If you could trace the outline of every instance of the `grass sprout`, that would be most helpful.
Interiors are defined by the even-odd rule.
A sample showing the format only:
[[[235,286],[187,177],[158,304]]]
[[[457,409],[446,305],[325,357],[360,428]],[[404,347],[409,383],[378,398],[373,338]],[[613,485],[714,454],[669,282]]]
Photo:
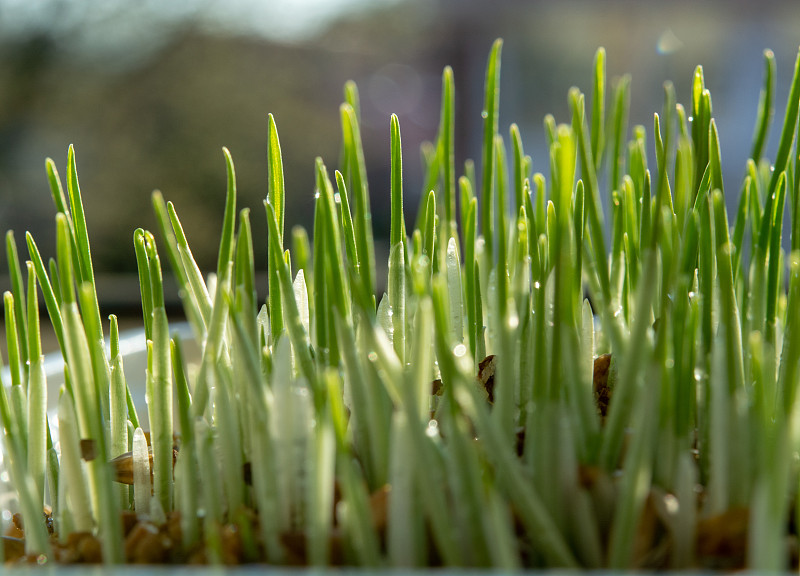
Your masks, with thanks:
[[[689,106],[680,105],[669,81],[651,130],[629,125],[630,76],[607,81],[605,50],[596,51],[589,95],[573,87],[567,95],[570,118],[544,117],[547,157],[526,156],[519,126],[500,123],[499,100],[502,40],[488,54],[482,111],[483,129],[480,162],[455,166],[456,70],[444,68],[439,131],[422,148],[425,188],[412,228],[406,215],[400,118],[389,117],[391,222],[386,295],[376,294],[377,272],[357,86],[347,82],[341,107],[342,153],[336,170],[316,159],[314,230],[285,230],[286,185],[276,118],[267,116],[268,190],[260,217],[237,207],[236,174],[231,153],[223,147],[226,193],[217,267],[206,276],[195,261],[175,205],[152,193],[158,231],[136,230],[132,238],[139,271],[146,373],[126,374],[117,316],[109,318],[108,339],[100,313],[74,149],[68,151],[65,187],[52,160],[45,167],[57,214],[55,256],[47,260],[29,233],[23,262],[12,231],[5,236],[11,288],[4,294],[7,376],[0,389],[4,458],[18,501],[17,532],[5,535],[4,560],[145,562],[131,539],[142,530],[177,535],[159,559],[166,562],[261,563],[308,566],[534,568],[795,569],[799,499],[800,271],[800,58],[798,53],[774,161],[764,155],[775,108],[777,63],[767,50],[751,150],[741,183],[724,182],[718,128],[701,66],[693,71]],[[54,413],[47,413],[48,388],[41,343],[40,298],[56,334],[65,375]],[[169,263],[200,354],[188,354],[165,310],[162,254]],[[256,289],[252,226],[266,226],[270,291],[262,301]],[[129,381],[145,381],[149,430],[143,429]],[[97,544],[94,557],[74,545],[80,535]],[[132,514],[133,529],[119,521]]]

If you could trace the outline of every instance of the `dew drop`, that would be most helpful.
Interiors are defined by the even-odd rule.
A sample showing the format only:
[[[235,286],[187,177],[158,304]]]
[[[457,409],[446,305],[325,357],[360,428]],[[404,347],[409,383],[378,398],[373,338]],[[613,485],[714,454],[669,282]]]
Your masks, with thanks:
[[[463,357],[466,353],[466,346],[462,343],[463,344],[458,344],[453,350],[453,354],[457,357]]]
[[[4,482],[9,482],[10,478],[9,473],[6,471],[2,471],[4,472],[0,473],[0,481]]]
[[[437,437],[439,433],[438,428],[438,421],[432,418],[429,422],[426,428],[426,435],[431,438]]]
[[[315,199],[319,199],[321,195],[319,191],[317,191],[319,190],[315,191],[314,197]]]
[[[341,204],[341,196],[339,192],[335,192],[334,195],[334,202],[337,204]]]
[[[481,113],[481,117],[485,119],[488,118],[488,112],[485,110],[484,109]]]
[[[370,362],[377,362],[378,358],[377,352],[373,351],[368,354],[368,358]]]
[[[672,494],[667,494],[664,498],[664,503],[667,513],[671,515],[676,515],[679,511],[680,507],[678,499]]]
[[[43,565],[47,563],[47,557],[43,554],[42,554],[37,557],[36,561],[38,565]]]
[[[3,510],[2,515],[3,521],[8,522],[12,520],[13,516],[10,510]]]

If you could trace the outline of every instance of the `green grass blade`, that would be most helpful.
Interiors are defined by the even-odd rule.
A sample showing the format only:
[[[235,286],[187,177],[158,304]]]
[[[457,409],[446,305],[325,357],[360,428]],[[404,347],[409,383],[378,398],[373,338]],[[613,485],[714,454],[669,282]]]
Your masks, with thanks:
[[[168,322],[165,308],[160,261],[153,236],[145,232],[146,242],[145,247],[147,252],[153,301],[152,318],[152,335],[148,345],[148,352],[152,352],[152,357],[148,362],[151,379],[147,379],[153,388],[148,388],[148,398],[152,399],[148,404],[153,452],[153,478],[154,496],[160,503],[165,513],[172,510],[173,494],[173,454],[172,450],[173,438],[173,392],[169,330]]]
[[[313,294],[313,268],[311,247],[306,229],[301,226],[294,226],[292,229],[292,253],[295,257],[298,271],[302,270],[308,292]],[[343,198],[343,209],[346,205],[346,199]]]
[[[520,208],[524,205],[524,192],[525,182],[527,175],[525,168],[525,157],[521,138],[518,126],[512,123],[509,130],[513,149],[513,179],[515,199],[514,206],[514,213],[519,213]]]
[[[440,135],[443,158],[441,164],[441,169],[443,180],[445,223],[448,238],[455,233],[456,211],[456,188],[455,165],[454,136],[454,127],[455,103],[453,70],[448,66],[444,68],[442,79],[442,98]]]
[[[352,183],[355,217],[354,229],[356,234],[356,240],[361,266],[361,275],[363,291],[369,295],[375,295],[375,265],[370,204],[366,170],[358,116],[353,106],[349,104],[343,104],[340,108],[346,155],[350,162],[349,171]]]
[[[347,258],[350,265],[358,272],[361,266],[359,255],[357,250],[355,233],[351,210],[349,197],[344,177],[340,171],[336,170],[335,176],[340,202],[336,203],[340,206],[340,214],[342,230],[344,235],[345,247]],[[293,253],[297,254],[296,248]],[[306,273],[306,278],[310,277]]]
[[[769,183],[768,194],[770,196],[776,191],[780,177],[782,172],[787,169],[789,157],[794,139],[797,120],[800,107],[800,49],[796,58],[794,72],[790,92],[787,103],[785,117],[778,148]]]
[[[328,275],[326,271],[326,261],[321,255],[325,252],[327,241],[326,229],[327,221],[325,214],[325,200],[321,194],[315,198],[313,251],[315,255],[313,263],[314,269],[313,311],[314,319],[313,329],[314,343],[318,362],[322,364],[328,364],[329,347],[328,340],[332,329],[329,325],[328,301],[329,297],[326,279]]]
[[[406,350],[406,278],[404,245],[402,241],[393,245],[390,253],[389,266],[389,289],[388,293],[391,317],[392,335],[393,346],[400,362],[405,366]]]
[[[44,365],[44,357],[41,353],[41,341],[38,308],[37,289],[33,264],[27,262],[28,282],[27,319],[30,341],[26,347],[31,353],[28,370],[28,404],[27,408],[28,438],[28,461],[27,465],[28,473],[32,478],[36,489],[37,502],[44,504],[45,478],[45,471],[47,459],[47,386]]]
[[[666,206],[674,214],[673,202],[670,193],[668,170],[668,160],[672,144],[674,125],[673,118],[675,107],[675,96],[674,89],[671,83],[667,82],[664,86],[665,98],[663,114],[663,136],[661,136],[659,128],[660,122],[658,115],[655,116],[656,126],[656,131],[661,140],[660,147],[657,138],[658,178],[655,202],[652,212],[653,217],[652,236],[649,240],[653,250],[657,246],[662,231],[660,227],[662,206]],[[641,238],[643,242],[649,239],[643,234]],[[719,154],[717,148],[716,161],[719,162]],[[644,193],[649,196],[647,185]],[[721,189],[721,173],[718,180]],[[643,207],[643,212],[647,209]]]
[[[740,324],[733,280],[731,252],[733,248],[730,242],[728,228],[728,222],[722,190],[715,190],[712,196],[713,213],[715,230],[717,273],[719,283],[720,303],[720,320],[723,324],[726,341],[726,357],[728,364],[726,368],[727,379],[731,392],[735,391],[744,385],[744,370],[742,354],[742,336],[740,330]]]
[[[123,556],[121,528],[117,503],[112,491],[104,424],[102,420],[103,408],[98,392],[89,344],[75,297],[70,240],[66,216],[60,213],[57,217],[57,246],[59,254],[59,266],[62,272],[62,291],[64,299],[62,313],[64,322],[66,358],[72,381],[81,439],[92,441],[96,448],[97,457],[88,462],[89,484],[93,507],[97,515],[99,529],[102,537],[103,557],[105,562],[120,562]],[[91,302],[94,291],[92,285],[87,283],[82,290],[83,302]]]
[[[92,262],[87,228],[78,180],[74,148],[70,144],[68,158],[67,188],[69,195],[71,222],[74,227],[74,240],[77,251],[76,255],[81,268],[75,271],[80,283],[89,283],[92,287],[92,297],[89,302],[90,308],[83,310],[83,314],[94,316],[93,321],[101,330],[100,335],[102,339],[102,326],[100,318],[99,305],[97,300]]]
[[[27,334],[26,298],[17,248],[14,236],[13,231],[8,231],[6,235],[6,251],[9,269],[9,273],[12,287],[11,290],[14,296],[15,313],[17,320],[17,324],[18,340],[20,348],[20,354],[24,364],[36,358],[29,356],[28,349],[29,344]]]
[[[26,233],[26,240],[30,257],[37,275],[37,279],[41,288],[50,320],[61,350],[63,355],[65,353],[63,331],[63,326],[60,309],[60,296],[57,296],[53,285],[52,285],[43,261],[35,242],[30,233]],[[58,286],[59,279],[55,278]]]
[[[449,314],[451,333],[451,341],[455,343],[461,343],[463,340],[463,311],[462,294],[461,269],[460,261],[455,239],[451,237],[447,247],[446,263],[447,281],[449,295],[448,299],[449,305]]]
[[[432,191],[442,195],[442,188],[439,184],[440,168],[440,156],[444,153],[442,140],[441,139],[436,147],[430,141],[424,141],[420,146],[420,153],[423,166],[423,172],[425,175],[421,192],[423,196]],[[415,229],[421,228],[421,220],[425,215],[424,210],[425,206],[421,203],[418,209],[415,224]],[[440,199],[440,206],[442,202]]]
[[[785,173],[782,173],[778,180],[775,204],[771,217],[772,221],[767,266],[767,279],[765,333],[767,343],[777,346],[776,326],[777,308],[779,293],[783,294],[783,289],[779,282],[779,275],[782,264],[781,245],[782,230],[786,191],[786,182]]]
[[[76,531],[91,531],[94,523],[92,506],[82,468],[79,431],[75,418],[75,410],[70,394],[62,394],[58,402],[59,441],[61,445],[61,456],[60,463],[63,474],[62,480],[69,488],[70,509]]]
[[[330,288],[334,303],[345,317],[351,316],[350,298],[348,298],[347,279],[342,252],[342,245],[340,231],[340,222],[332,185],[328,176],[327,170],[321,158],[317,158],[316,162],[317,182],[317,187],[321,194],[322,203],[325,219],[325,242],[323,254],[332,284]]]
[[[732,241],[734,253],[733,262],[733,272],[734,282],[737,283],[742,266],[742,255],[744,244],[744,237],[747,219],[749,215],[748,208],[752,187],[750,177],[746,177],[743,183],[740,195],[739,204],[737,210],[733,233]]]
[[[708,164],[708,138],[711,115],[711,108],[704,105],[711,100],[705,87],[703,70],[702,66],[697,66],[694,73],[692,88],[692,110],[691,131],[695,157],[695,195],[700,187],[700,182]]]
[[[533,490],[530,483],[523,474],[517,459],[512,453],[500,430],[489,416],[486,406],[476,396],[475,390],[470,388],[468,383],[463,380],[458,389],[456,398],[467,414],[476,419],[477,425],[483,432],[487,448],[487,455],[494,463],[495,469],[504,471],[497,479],[502,486],[507,498],[513,495],[514,506],[527,532],[538,549],[545,557],[550,565],[576,568],[578,563],[552,519],[547,513],[543,503]]]
[[[495,181],[495,136],[498,130],[499,96],[500,60],[502,45],[502,40],[496,40],[492,48],[487,65],[486,73],[484,102],[482,114],[483,120],[482,179],[481,193],[482,233],[486,243],[489,262],[494,261],[495,243],[493,232],[494,224],[494,198],[493,189]]]
[[[270,264],[276,255],[282,254],[283,250],[284,222],[285,198],[284,179],[281,149],[274,118],[270,113],[269,118],[268,151],[269,165],[269,186],[267,200],[273,207],[276,224],[278,231],[277,241],[273,244],[272,238],[268,244],[268,248],[270,255],[269,260]],[[280,294],[280,287],[277,275],[273,272],[269,276],[269,309],[273,342],[277,339],[284,327]]]
[[[145,334],[146,339],[152,339],[153,305],[152,282],[151,284],[149,264],[145,244],[145,231],[139,228],[134,231],[134,245],[137,263]]]
[[[482,323],[482,319],[477,316],[477,300],[480,289],[476,281],[475,260],[475,247],[477,224],[477,199],[473,197],[467,208],[467,214],[465,222],[464,237],[465,302],[470,352],[473,358],[478,359],[478,347],[477,342],[479,327]],[[463,183],[468,186],[468,180]]]
[[[400,131],[398,118],[394,113],[391,117],[390,127],[391,137],[391,217],[390,240],[391,247],[400,243],[406,244],[406,233],[404,224],[403,207],[402,159],[402,152]]]
[[[352,326],[339,315],[335,324],[336,335],[342,342],[342,352],[344,373],[351,387],[352,403],[350,424],[355,444],[364,461],[365,475],[370,486],[380,487],[386,476],[385,471],[389,455],[385,452],[389,433],[387,419],[389,415],[382,408],[386,403],[382,401],[383,391],[378,387],[372,386],[366,374],[366,367],[362,364],[363,360],[359,355],[356,336]]]
[[[172,339],[170,348],[178,409],[179,427],[181,435],[181,449],[177,465],[182,473],[175,473],[177,509],[181,511],[181,528],[183,545],[190,548],[199,540],[200,530],[197,514],[197,510],[199,505],[197,484],[192,474],[197,465],[197,459],[196,448],[193,435],[194,431],[191,415],[191,396],[184,366],[182,347],[179,339]]]
[[[203,322],[203,331],[205,335],[211,316],[211,300],[205,282],[193,256],[173,203],[167,202],[167,209],[172,228],[175,235],[179,254],[186,274],[191,296],[200,312]]]
[[[289,270],[284,259],[273,254],[273,269],[276,269],[279,276],[282,300],[285,306],[288,333],[293,345],[294,352],[299,361],[300,371],[308,382],[315,396],[315,405],[320,408],[322,401],[322,391],[319,387],[316,376],[313,360],[311,356],[308,335],[303,326],[295,299]],[[270,243],[278,243],[278,235],[277,222],[272,206],[265,202],[270,239]]]
[[[422,229],[423,233],[422,240],[422,253],[426,255],[431,264],[438,255],[436,249],[436,224],[437,220],[436,213],[436,198],[435,191],[431,190],[427,197],[425,213],[424,225]]]
[[[69,211],[66,198],[61,180],[58,173],[55,162],[51,159],[47,157],[46,162],[46,170],[52,197],[57,211],[65,214],[69,214]]]
[[[204,525],[204,538],[209,564],[220,564],[222,560],[222,539],[221,535],[223,519],[223,503],[220,496],[222,492],[220,484],[220,478],[215,450],[214,433],[205,420],[197,419],[195,423],[195,439],[197,447],[198,461],[201,470],[209,471],[204,477],[205,481],[201,484],[202,498],[205,512]]]
[[[573,116],[574,139],[576,143],[584,185],[584,211],[594,256],[587,264],[595,270],[600,283],[602,299],[600,306],[610,307],[612,302],[612,289],[606,247],[604,218],[595,169],[595,159],[590,157],[591,149],[581,102],[578,91],[574,90],[569,93]],[[615,142],[621,142],[627,115],[627,80],[623,79],[617,87],[615,121]],[[609,323],[606,327],[613,341],[618,342],[620,337],[613,325]],[[542,187],[537,187],[537,194],[543,199]],[[537,232],[545,234],[545,227],[540,228],[537,224]],[[618,158],[619,151],[616,143],[614,157]],[[614,160],[615,165],[622,160]]]
[[[26,262],[27,278],[27,314],[28,336],[27,348],[30,360],[35,361],[42,354],[41,335],[41,327],[39,313],[39,309],[38,294],[35,268],[32,262]]]
[[[609,546],[608,566],[613,570],[625,569],[631,566],[633,549],[638,520],[649,492],[652,475],[652,466],[654,454],[654,441],[656,432],[658,395],[656,386],[651,381],[640,396],[633,413],[635,417],[634,427],[637,432],[633,437],[630,454],[626,456]]]
[[[785,322],[786,326],[783,342],[778,373],[778,399],[783,401],[786,416],[796,418],[797,411],[796,401],[797,397],[797,388],[790,383],[796,382],[799,367],[797,359],[800,358],[800,315],[789,312],[795,310],[800,300],[800,254],[793,252],[790,258],[790,269],[788,302]]]
[[[284,228],[285,196],[283,164],[281,148],[276,125],[273,115],[269,113],[268,118],[268,148],[269,170],[269,177],[268,200],[274,208],[279,232],[279,237],[283,240]]]
[[[109,425],[110,431],[110,448],[109,453],[111,457],[115,458],[128,451],[127,406],[127,384],[124,373],[123,360],[119,345],[119,332],[118,321],[116,315],[110,315],[110,350],[111,372]],[[118,500],[122,509],[127,508],[129,491],[127,486],[118,486]]]
[[[329,565],[330,553],[329,541],[333,526],[334,496],[334,483],[336,454],[335,435],[330,413],[325,418],[317,422],[314,433],[312,451],[310,476],[311,480],[308,485],[307,534],[309,553],[309,565],[322,567]]]
[[[6,291],[3,295],[5,318],[6,344],[8,356],[8,367],[11,378],[11,384],[14,388],[18,387],[27,393],[27,380],[23,375],[23,362],[20,355],[14,297],[11,292]]]
[[[791,215],[790,213],[791,231],[790,245],[792,253],[800,248],[800,148],[796,144],[795,149],[795,155],[793,169],[793,186],[790,197]],[[797,132],[795,138],[795,142],[800,142],[800,122],[798,122]]]
[[[246,382],[245,393],[248,416],[246,420],[250,427],[248,431],[251,439],[252,475],[254,498],[261,517],[261,535],[267,551],[267,558],[273,562],[280,562],[284,556],[284,551],[279,542],[279,498],[276,474],[276,451],[268,423],[273,416],[272,409],[274,398],[271,389],[264,386],[263,377],[260,367],[257,349],[247,334],[241,320],[241,314],[233,314],[234,340],[234,350],[243,361],[243,374]]]
[[[774,53],[770,50],[765,50],[763,54],[764,56],[764,82],[759,95],[758,116],[757,116],[750,157],[757,163],[761,159],[770,125],[774,114],[775,66],[776,68]]]
[[[496,266],[497,306],[498,320],[503,324],[506,320],[508,293],[508,274],[509,270],[506,225],[507,218],[506,213],[507,201],[507,159],[506,150],[501,136],[497,135],[494,141],[495,157],[494,168],[496,180],[495,185],[495,190],[497,201],[495,222],[493,224],[496,228]]]
[[[214,365],[222,351],[227,323],[229,299],[225,298],[225,294],[230,292],[230,285],[232,281],[232,263],[230,263],[223,277],[217,280],[214,304],[208,325],[208,332],[202,354],[199,372],[196,377],[192,407],[193,417],[198,418],[204,415],[209,407],[209,383]]]
[[[601,47],[596,51],[593,70],[592,115],[591,144],[592,157],[595,163],[595,170],[599,170],[602,163],[602,159],[605,145],[605,133],[604,135],[605,119],[606,77],[606,54],[605,49]]]
[[[244,502],[244,492],[245,488],[242,476],[243,465],[241,441],[239,431],[241,424],[237,416],[231,370],[227,364],[218,362],[215,367],[216,381],[214,404],[215,416],[215,428],[222,467],[222,483],[225,500],[230,516],[240,513]],[[233,309],[229,301],[229,311]],[[229,294],[224,295],[230,299]]]
[[[393,416],[390,452],[390,477],[389,508],[387,532],[387,551],[390,564],[394,568],[423,567],[426,563],[424,553],[425,543],[423,536],[424,517],[419,495],[415,489],[414,480],[417,474],[413,440],[408,421],[403,412],[395,412]]]
[[[161,236],[166,244],[166,253],[178,286],[178,291],[187,319],[192,325],[196,338],[201,339],[205,330],[201,311],[196,300],[192,296],[192,292],[188,277],[182,261],[175,234],[170,221],[166,203],[161,192],[156,190],[152,195],[152,203]]]
[[[223,153],[225,158],[227,175],[227,188],[225,210],[223,218],[223,225],[218,256],[217,267],[217,277],[221,278],[228,264],[233,258],[235,248],[234,241],[234,230],[236,219],[236,182],[235,171],[232,158],[228,149],[223,147]]]
[[[724,193],[724,189],[722,177],[722,172],[720,156],[719,139],[715,120],[711,119],[710,125],[709,146],[709,163],[711,190],[718,189]]]
[[[243,313],[243,320],[252,338],[257,342],[256,317],[255,312],[257,308],[257,295],[255,281],[255,263],[254,259],[252,235],[248,207],[240,210],[239,219],[239,234],[236,240],[236,251],[234,263],[234,288],[236,297],[237,309]]]
[[[613,151],[609,159],[611,165],[610,176],[611,176],[610,185],[611,190],[619,189],[624,172],[625,166],[625,160],[623,148],[626,137],[629,110],[630,88],[631,79],[629,75],[625,75],[618,80],[614,88],[614,111],[612,124],[613,138]]]

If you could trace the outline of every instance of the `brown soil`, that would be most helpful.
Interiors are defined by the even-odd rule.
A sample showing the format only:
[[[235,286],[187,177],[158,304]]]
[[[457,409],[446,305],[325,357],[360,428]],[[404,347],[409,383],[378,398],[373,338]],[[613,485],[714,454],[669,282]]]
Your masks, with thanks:
[[[199,544],[186,550],[182,544],[180,512],[174,511],[168,515],[166,523],[160,526],[145,520],[140,520],[134,511],[126,511],[121,514],[124,539],[125,562],[131,564],[208,564],[210,560],[201,536]],[[102,563],[102,553],[100,539],[91,533],[81,532],[71,533],[63,543],[52,530],[51,518],[47,512],[46,519],[51,530],[52,557],[48,561],[65,564]],[[240,525],[228,523],[219,528],[220,539],[221,563],[228,565],[263,563],[266,556],[263,547],[257,538],[255,553],[249,552]],[[24,555],[24,528],[21,514],[15,514],[11,525],[2,539],[6,563],[31,564],[40,563],[41,559],[35,555]],[[302,531],[284,533],[281,537],[286,566],[308,566],[305,535]],[[384,538],[387,521],[389,487],[384,487],[371,494],[369,502],[373,517],[373,525],[380,536]],[[333,525],[330,543],[330,558],[333,565],[346,565],[341,527]],[[243,514],[250,535],[259,535],[258,514],[248,509]]]

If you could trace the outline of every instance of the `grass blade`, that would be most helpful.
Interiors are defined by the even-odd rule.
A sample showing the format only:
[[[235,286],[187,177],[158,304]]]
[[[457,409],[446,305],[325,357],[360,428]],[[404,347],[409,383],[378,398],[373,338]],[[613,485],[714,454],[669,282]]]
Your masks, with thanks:
[[[486,243],[489,264],[493,262],[495,250],[495,242],[493,232],[494,224],[494,196],[493,192],[495,179],[495,137],[498,131],[500,60],[502,45],[502,40],[496,40],[492,47],[487,65],[486,73],[484,102],[482,114],[483,120],[482,179],[481,193],[482,233]]]
[[[767,136],[774,112],[775,66],[776,68],[774,53],[770,50],[764,50],[764,82],[759,95],[758,115],[756,121],[750,157],[757,163],[758,163],[762,155]]]

